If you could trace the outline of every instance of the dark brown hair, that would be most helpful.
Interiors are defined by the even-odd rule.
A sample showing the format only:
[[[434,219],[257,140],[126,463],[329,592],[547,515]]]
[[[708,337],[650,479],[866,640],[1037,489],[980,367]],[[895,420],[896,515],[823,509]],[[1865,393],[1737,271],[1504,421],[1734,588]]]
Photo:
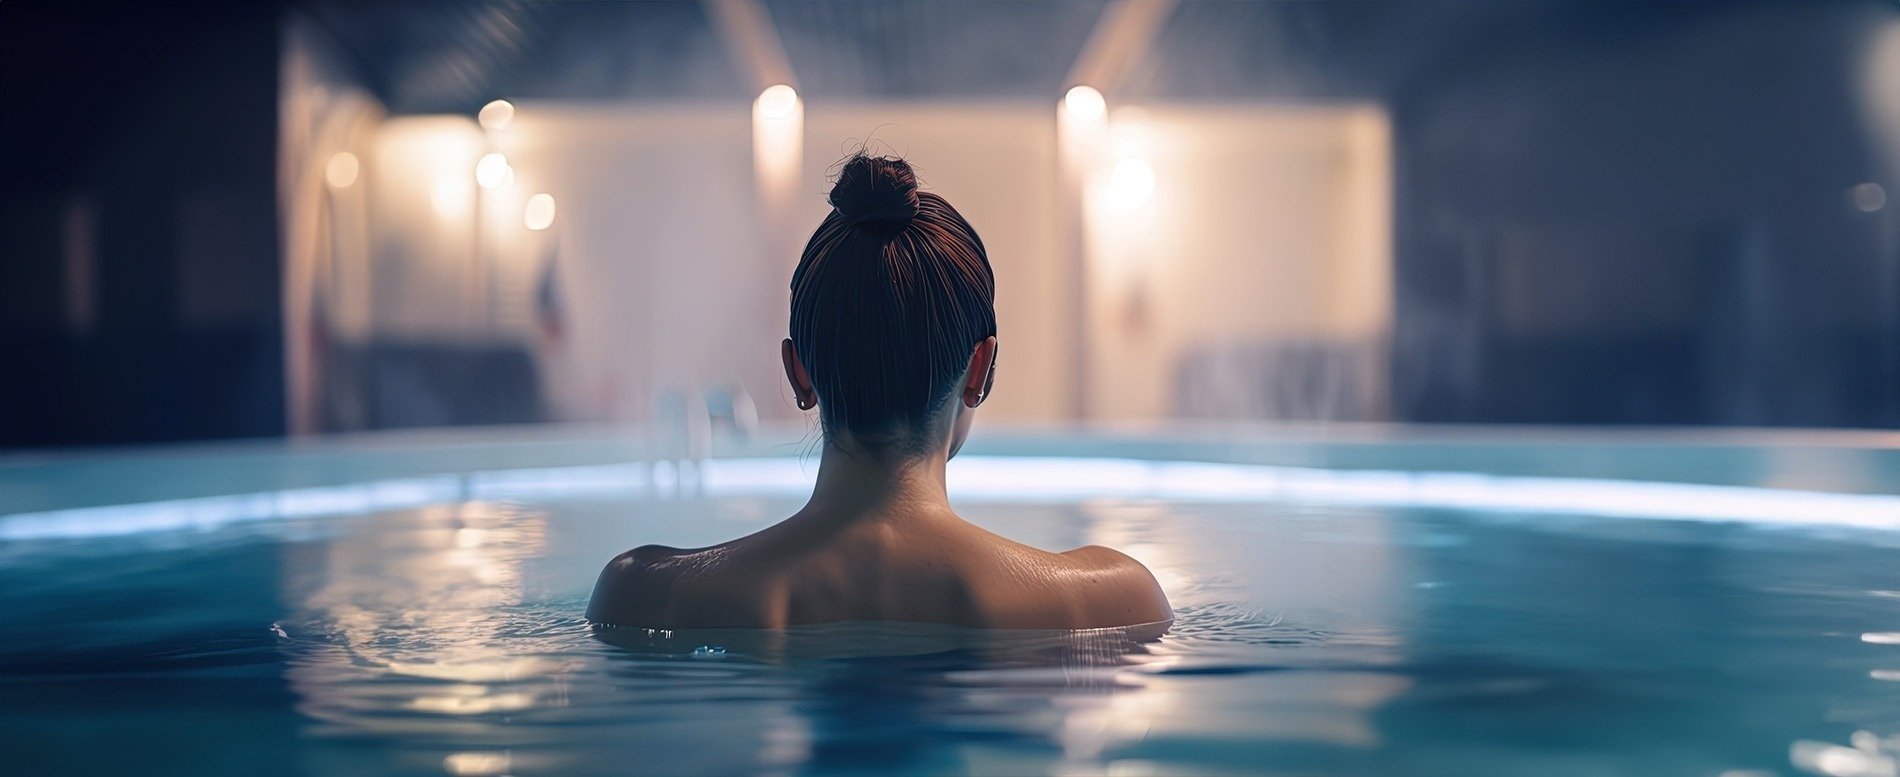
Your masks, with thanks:
[[[845,161],[828,199],[833,208],[808,241],[792,278],[790,336],[818,394],[822,425],[829,437],[845,431],[868,448],[914,452],[928,443],[926,433],[965,370],[976,345],[996,333],[993,276],[983,243],[969,223],[942,196],[918,191],[915,173],[904,159],[856,154]]]

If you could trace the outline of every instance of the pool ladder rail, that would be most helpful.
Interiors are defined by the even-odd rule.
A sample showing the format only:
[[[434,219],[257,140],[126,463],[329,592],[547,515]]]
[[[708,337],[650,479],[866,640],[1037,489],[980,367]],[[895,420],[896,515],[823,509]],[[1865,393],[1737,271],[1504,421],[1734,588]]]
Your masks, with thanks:
[[[678,496],[702,494],[704,490],[704,464],[711,458],[713,438],[722,432],[736,440],[745,441],[757,434],[759,423],[756,405],[744,387],[734,383],[702,391],[689,381],[677,380],[669,382],[655,393],[649,428],[652,442],[648,476],[656,490]]]

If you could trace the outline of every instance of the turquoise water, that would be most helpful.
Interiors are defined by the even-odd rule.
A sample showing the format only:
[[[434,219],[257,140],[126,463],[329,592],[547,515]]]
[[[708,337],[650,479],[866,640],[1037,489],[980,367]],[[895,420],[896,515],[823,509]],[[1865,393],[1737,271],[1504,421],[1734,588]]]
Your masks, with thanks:
[[[200,520],[186,528],[16,532],[0,544],[0,751],[10,773],[614,774],[925,774],[1892,775],[1900,745],[1900,532],[1770,521],[1659,520],[1434,506],[1431,499],[1267,498],[1243,488],[1179,499],[1104,485],[1102,498],[1056,498],[1030,487],[994,488],[987,495],[961,505],[970,520],[1045,549],[1096,543],[1124,548],[1155,570],[1179,611],[1174,630],[1155,641],[1118,633],[997,633],[853,623],[775,633],[598,631],[579,617],[596,570],[611,553],[639,543],[706,544],[759,528],[798,506],[792,488],[727,487],[687,494],[542,486],[531,496],[411,494],[404,507],[282,510],[265,520]],[[210,478],[187,463],[129,471]]]

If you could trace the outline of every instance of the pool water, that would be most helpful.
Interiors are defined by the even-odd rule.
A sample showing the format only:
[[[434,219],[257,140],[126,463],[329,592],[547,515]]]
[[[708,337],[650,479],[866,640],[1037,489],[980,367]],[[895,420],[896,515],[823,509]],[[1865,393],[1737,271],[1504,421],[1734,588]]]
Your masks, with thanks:
[[[1124,549],[1153,568],[1178,610],[1173,630],[1156,641],[1118,632],[983,632],[924,626],[845,624],[771,632],[670,632],[595,628],[580,617],[596,571],[611,554],[635,544],[704,545],[757,529],[798,508],[793,489],[666,494],[545,489],[532,498],[465,497],[336,515],[310,509],[272,518],[87,536],[52,531],[0,541],[0,752],[8,773],[311,774],[969,774],[1894,775],[1900,752],[1900,533],[1882,529],[1628,518],[1255,498],[981,498],[959,506],[969,520],[1050,550],[1099,543]]]

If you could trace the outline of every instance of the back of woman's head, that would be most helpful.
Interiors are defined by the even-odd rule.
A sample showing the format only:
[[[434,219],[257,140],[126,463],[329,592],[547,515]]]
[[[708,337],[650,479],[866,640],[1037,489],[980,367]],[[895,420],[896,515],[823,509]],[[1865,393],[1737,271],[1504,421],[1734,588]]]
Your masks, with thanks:
[[[809,240],[792,279],[790,338],[817,394],[824,430],[833,437],[845,432],[859,444],[881,450],[913,451],[929,444],[928,434],[980,342],[996,333],[993,277],[983,244],[969,223],[941,196],[917,190],[916,174],[903,159],[858,154],[846,160],[828,199],[833,208]]]

